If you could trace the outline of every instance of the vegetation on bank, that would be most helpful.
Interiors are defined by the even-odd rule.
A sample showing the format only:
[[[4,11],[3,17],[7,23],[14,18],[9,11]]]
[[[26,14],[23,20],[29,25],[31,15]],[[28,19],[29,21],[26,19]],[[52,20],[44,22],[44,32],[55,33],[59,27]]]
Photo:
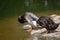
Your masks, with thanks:
[[[21,14],[26,11],[33,12],[33,13],[44,12],[52,10],[60,10],[60,0],[0,0],[0,19],[3,18],[15,16],[17,16]],[[49,14],[49,13],[48,12],[48,14]]]

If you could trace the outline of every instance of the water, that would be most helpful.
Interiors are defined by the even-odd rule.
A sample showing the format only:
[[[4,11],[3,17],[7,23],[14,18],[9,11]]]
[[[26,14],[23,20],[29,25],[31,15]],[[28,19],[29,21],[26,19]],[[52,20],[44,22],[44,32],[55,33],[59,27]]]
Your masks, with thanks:
[[[0,20],[0,40],[25,40],[28,36],[28,32],[27,34],[24,30],[23,32],[22,25],[17,21],[17,17],[11,17],[13,18],[8,18]]]

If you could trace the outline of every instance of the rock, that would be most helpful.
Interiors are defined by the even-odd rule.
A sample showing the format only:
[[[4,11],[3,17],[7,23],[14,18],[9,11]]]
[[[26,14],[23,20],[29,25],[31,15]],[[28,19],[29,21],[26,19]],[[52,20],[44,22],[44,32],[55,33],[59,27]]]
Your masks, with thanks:
[[[33,38],[29,39],[32,40],[60,40],[60,25],[56,30],[52,32],[47,34],[43,33],[38,33],[34,34]]]
[[[27,40],[60,40],[60,24],[59,27],[55,31],[53,31],[51,33],[45,34],[45,33],[43,33],[43,31],[45,31],[45,29],[44,30],[41,30],[41,32],[39,32],[39,30],[37,30],[36,32],[31,31],[33,32],[32,35],[34,36],[30,38],[28,38]],[[42,33],[41,33],[42,32]]]
[[[54,32],[47,34],[42,34],[37,36],[38,38],[38,40],[60,40],[60,24],[59,26]]]

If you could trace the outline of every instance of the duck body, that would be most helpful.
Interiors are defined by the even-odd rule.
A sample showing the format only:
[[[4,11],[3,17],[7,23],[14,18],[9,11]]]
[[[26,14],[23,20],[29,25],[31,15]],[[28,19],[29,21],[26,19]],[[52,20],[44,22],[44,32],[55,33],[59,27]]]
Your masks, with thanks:
[[[53,20],[46,16],[42,16],[38,19],[37,23],[41,26],[43,27],[41,28],[46,28],[48,30],[55,30],[59,25],[60,24],[56,24]]]

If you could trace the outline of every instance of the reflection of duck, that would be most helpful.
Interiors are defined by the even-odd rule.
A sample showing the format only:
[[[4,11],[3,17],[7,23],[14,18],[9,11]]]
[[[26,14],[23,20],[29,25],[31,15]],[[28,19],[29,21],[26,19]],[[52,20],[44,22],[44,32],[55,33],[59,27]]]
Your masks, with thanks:
[[[55,30],[58,26],[60,24],[57,24],[52,20],[48,17],[44,16],[42,16],[38,19],[37,23],[41,26],[43,27],[41,28],[46,28],[48,32],[51,31]]]

